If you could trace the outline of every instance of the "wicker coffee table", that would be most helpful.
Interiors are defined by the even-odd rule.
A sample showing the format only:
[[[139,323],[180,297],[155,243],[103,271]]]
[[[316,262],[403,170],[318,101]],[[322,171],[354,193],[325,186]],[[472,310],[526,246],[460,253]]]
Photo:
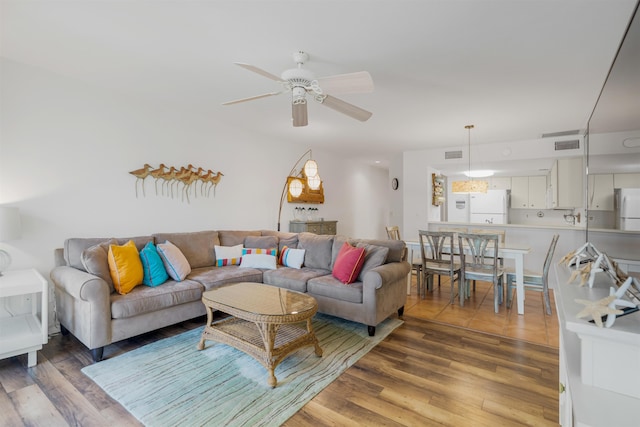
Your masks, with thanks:
[[[202,299],[207,311],[207,322],[198,346],[199,351],[204,349],[206,339],[230,345],[254,358],[268,370],[268,384],[274,388],[278,382],[273,372],[278,365],[289,353],[306,346],[314,346],[316,356],[322,356],[322,352],[312,327],[311,319],[318,309],[316,299],[305,294],[259,283],[241,282],[204,292]],[[213,322],[213,310],[219,310],[232,316],[215,322]]]

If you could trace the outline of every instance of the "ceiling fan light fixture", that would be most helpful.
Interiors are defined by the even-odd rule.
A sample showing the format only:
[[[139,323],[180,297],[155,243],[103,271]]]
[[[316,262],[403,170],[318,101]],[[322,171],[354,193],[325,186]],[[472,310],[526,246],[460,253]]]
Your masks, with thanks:
[[[289,91],[293,94],[291,100],[293,107],[293,127],[307,126],[308,122],[306,107],[306,94],[310,93],[317,102],[346,115],[361,121],[366,121],[371,117],[372,113],[342,100],[325,94],[327,92],[333,95],[343,93],[365,93],[373,91],[373,82],[369,73],[365,71],[324,77],[317,80],[314,73],[302,67],[310,57],[305,51],[297,51],[292,55],[297,67],[285,70],[279,77],[253,65],[235,62],[235,64],[245,69],[282,84],[283,90],[226,102],[222,105],[230,105],[277,95]],[[304,110],[298,107],[304,104]],[[323,88],[324,84],[328,88]]]

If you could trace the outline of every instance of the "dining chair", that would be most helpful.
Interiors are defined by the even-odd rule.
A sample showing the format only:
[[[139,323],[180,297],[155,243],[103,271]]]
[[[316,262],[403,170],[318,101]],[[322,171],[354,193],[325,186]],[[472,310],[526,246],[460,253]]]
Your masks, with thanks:
[[[494,234],[499,236],[499,243],[504,244],[506,239],[506,230],[486,229],[472,229],[470,232],[473,234]]]
[[[460,305],[464,306],[464,299],[470,296],[470,288],[469,284],[471,280],[477,280],[490,282],[493,284],[494,298],[494,309],[497,314],[499,311],[499,304],[501,304],[503,299],[504,268],[499,265],[498,255],[499,247],[499,236],[496,234],[488,234],[460,233],[458,236],[459,242],[461,265],[461,280],[463,284],[460,296]]]
[[[460,275],[461,267],[460,263],[455,261],[453,253],[454,243],[454,232],[440,232],[419,230],[422,265],[422,295],[424,298],[425,288],[430,288],[429,284],[433,284],[433,278],[436,274],[439,278],[444,275],[449,276],[451,288],[451,294],[450,303],[453,304],[455,296],[455,281],[458,281],[458,292],[463,293],[462,283],[460,279]],[[438,283],[440,286],[440,279]],[[420,296],[420,289],[418,293]]]
[[[418,292],[419,292],[421,284],[420,281],[421,277],[422,262],[417,262],[413,259],[407,261],[412,265],[412,274],[415,270],[416,277],[416,281]],[[385,227],[387,235],[389,240],[402,240],[400,235],[400,231],[398,226],[388,226]],[[409,287],[406,292],[409,293],[410,289]],[[405,255],[407,250],[405,246]],[[410,284],[407,285],[410,286]]]
[[[553,258],[557,242],[559,238],[559,234],[555,234],[552,239],[544,261],[542,272],[538,272],[526,270],[524,271],[523,282],[525,289],[534,290],[543,292],[546,311],[547,315],[551,315],[551,309],[548,285],[548,275],[552,259]],[[504,272],[506,273],[507,293],[507,307],[510,307],[513,299],[512,296],[512,292],[515,287],[516,274],[514,270],[508,269]]]
[[[505,243],[506,237],[506,230],[486,229],[473,229],[472,228],[471,233],[476,234],[497,234],[499,237],[499,243],[503,245]],[[504,264],[504,259],[500,257],[498,259],[501,266],[505,265]]]

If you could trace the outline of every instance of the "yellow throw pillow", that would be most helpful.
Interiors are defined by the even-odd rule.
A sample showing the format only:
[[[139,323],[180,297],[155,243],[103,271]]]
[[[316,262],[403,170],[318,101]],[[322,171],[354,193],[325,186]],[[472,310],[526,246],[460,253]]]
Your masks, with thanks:
[[[109,245],[108,262],[111,276],[116,291],[121,294],[127,294],[137,285],[142,284],[144,274],[142,265],[137,248],[132,240],[121,246],[115,245]]]

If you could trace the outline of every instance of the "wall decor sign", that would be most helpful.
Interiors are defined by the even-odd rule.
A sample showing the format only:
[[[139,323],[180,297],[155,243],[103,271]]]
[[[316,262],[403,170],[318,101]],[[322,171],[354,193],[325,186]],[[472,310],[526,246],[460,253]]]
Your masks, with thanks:
[[[161,163],[156,169],[148,164],[144,164],[143,168],[128,172],[136,178],[135,186],[136,194],[138,198],[138,181],[141,181],[142,193],[146,196],[144,181],[148,178],[154,179],[154,183],[156,195],[158,195],[158,182],[160,182],[161,194],[169,196],[173,198],[180,190],[182,202],[186,199],[190,204],[189,194],[192,188],[194,197],[197,197],[197,183],[200,182],[200,195],[208,197],[213,192],[214,198],[216,188],[221,179],[224,174],[219,171],[214,173],[211,169],[205,170],[201,167],[195,167],[191,164],[178,168]]]

